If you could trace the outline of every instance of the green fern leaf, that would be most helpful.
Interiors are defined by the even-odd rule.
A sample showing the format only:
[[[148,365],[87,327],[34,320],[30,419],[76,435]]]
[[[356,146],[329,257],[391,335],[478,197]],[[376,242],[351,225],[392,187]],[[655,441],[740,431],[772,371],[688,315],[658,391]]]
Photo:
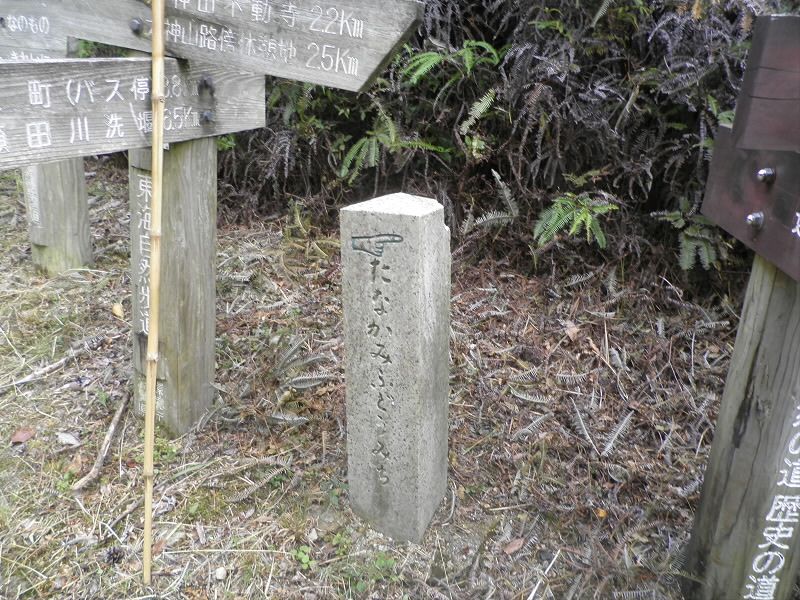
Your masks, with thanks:
[[[679,238],[680,242],[679,260],[681,269],[687,271],[693,268],[695,263],[696,247],[696,242],[683,232],[682,232]]]
[[[427,52],[416,55],[410,59],[407,67],[402,71],[403,75],[410,75],[409,82],[412,86],[416,84],[434,68],[446,60],[449,55],[444,54],[437,52]]]
[[[479,100],[472,105],[469,111],[469,117],[461,124],[460,129],[461,135],[465,135],[469,130],[480,118],[484,116],[494,102],[498,91],[493,87]]]
[[[601,18],[603,18],[612,4],[614,3],[614,0],[604,0],[603,4],[601,5],[599,9],[595,14],[591,23],[590,27],[594,28]]]

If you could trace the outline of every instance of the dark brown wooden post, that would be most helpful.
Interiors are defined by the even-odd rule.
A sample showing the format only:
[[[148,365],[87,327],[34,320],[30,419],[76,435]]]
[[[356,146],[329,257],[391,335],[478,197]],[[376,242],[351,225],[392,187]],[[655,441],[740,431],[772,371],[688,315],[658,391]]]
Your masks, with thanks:
[[[192,427],[214,401],[215,327],[216,193],[217,151],[216,138],[204,139],[172,144],[164,156],[163,225],[161,278],[164,283],[161,290],[159,363],[157,381],[157,418],[171,434],[181,435]],[[133,352],[135,373],[134,404],[137,413],[144,414],[147,333],[149,329],[149,293],[148,289],[149,247],[150,150],[131,150],[129,154],[129,182],[131,213],[131,225],[134,341]]]
[[[701,495],[684,568],[691,577],[682,580],[687,600],[790,600],[800,564],[800,282],[800,85],[800,17],[769,17],[758,21],[732,133],[721,129],[717,137],[703,212],[758,253],[754,262]]]

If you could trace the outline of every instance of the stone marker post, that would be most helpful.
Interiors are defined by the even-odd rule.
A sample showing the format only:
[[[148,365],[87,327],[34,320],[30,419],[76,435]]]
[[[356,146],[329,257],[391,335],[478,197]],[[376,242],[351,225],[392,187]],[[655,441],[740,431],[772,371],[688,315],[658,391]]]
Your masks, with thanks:
[[[194,425],[213,402],[214,394],[215,325],[216,203],[217,147],[216,138],[203,139],[173,144],[164,156],[164,198],[162,230],[162,290],[161,294],[159,360],[156,385],[157,419],[173,434],[183,434]],[[149,288],[151,162],[149,150],[130,150],[129,157],[131,223],[133,310],[133,359],[135,372],[134,405],[137,414],[144,415],[147,344],[150,299]]]
[[[448,457],[448,405],[450,269],[449,232],[443,221],[443,207],[434,200],[398,193],[350,206],[340,212],[345,333],[349,497],[354,511],[378,530],[394,539],[419,542],[446,490]]]

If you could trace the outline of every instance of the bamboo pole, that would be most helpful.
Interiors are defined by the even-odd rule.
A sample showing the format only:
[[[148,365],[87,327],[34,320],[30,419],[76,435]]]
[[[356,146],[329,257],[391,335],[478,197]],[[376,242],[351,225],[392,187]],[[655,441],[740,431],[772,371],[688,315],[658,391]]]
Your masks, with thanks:
[[[152,548],[152,508],[154,477],[154,450],[157,376],[159,337],[161,246],[163,172],[164,96],[164,0],[152,0],[152,19],[153,25],[152,48],[152,89],[151,93],[153,113],[151,222],[150,239],[151,252],[150,259],[150,304],[147,355],[145,415],[144,464],[145,497],[144,503],[143,579],[147,586],[151,582]]]

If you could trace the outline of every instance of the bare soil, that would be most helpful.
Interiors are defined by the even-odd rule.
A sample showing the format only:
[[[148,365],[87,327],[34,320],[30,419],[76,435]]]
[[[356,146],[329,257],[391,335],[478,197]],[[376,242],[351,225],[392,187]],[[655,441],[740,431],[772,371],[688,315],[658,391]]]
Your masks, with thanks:
[[[88,161],[95,266],[46,279],[31,264],[19,177],[13,172],[0,174],[0,599],[20,598],[311,599],[344,598],[479,599],[679,598],[680,554],[689,534],[740,310],[718,295],[692,299],[655,269],[573,260],[568,242],[549,250],[563,256],[528,274],[454,244],[451,360],[449,489],[421,545],[397,543],[366,527],[348,508],[340,275],[335,237],[316,229],[299,213],[250,227],[219,227],[217,403],[193,431],[175,440],[159,434],[156,442],[155,573],[152,586],[142,584],[142,424],[129,408],[123,415],[98,478],[79,492],[71,487],[92,468],[115,411],[131,391],[130,291],[126,170],[95,159]],[[287,383],[295,374],[274,369],[281,356],[302,340],[296,351],[329,373],[315,386],[297,390]]]

